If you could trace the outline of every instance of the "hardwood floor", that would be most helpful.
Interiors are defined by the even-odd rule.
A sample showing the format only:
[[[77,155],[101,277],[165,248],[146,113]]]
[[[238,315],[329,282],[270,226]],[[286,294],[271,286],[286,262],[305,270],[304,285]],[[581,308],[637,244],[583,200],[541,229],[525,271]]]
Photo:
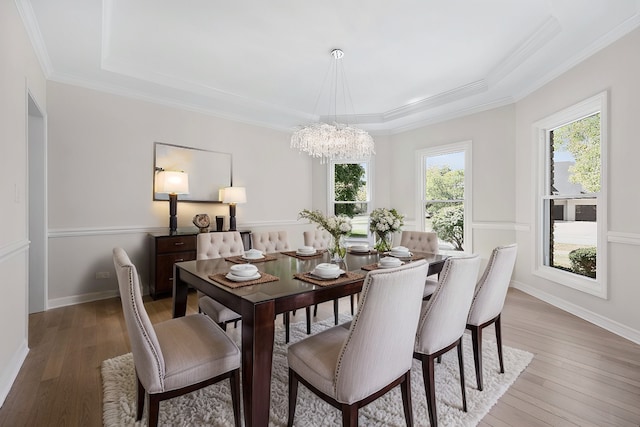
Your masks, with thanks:
[[[502,318],[504,344],[530,351],[536,355],[530,365],[481,422],[480,426],[640,426],[640,346],[619,337],[516,290],[510,289]],[[56,309],[30,316],[29,335],[30,352],[10,393],[0,411],[0,426],[100,426],[102,422],[102,393],[100,365],[103,360],[129,352],[129,346],[120,302],[117,298]],[[153,323],[171,318],[171,298],[145,302]],[[332,302],[320,305],[317,320],[332,316]],[[188,313],[196,313],[196,296],[193,292],[189,297]],[[291,321],[304,321],[304,310],[300,310]],[[348,299],[341,300],[341,311],[349,311]],[[415,420],[422,426],[427,420]],[[486,335],[494,333],[490,326]]]

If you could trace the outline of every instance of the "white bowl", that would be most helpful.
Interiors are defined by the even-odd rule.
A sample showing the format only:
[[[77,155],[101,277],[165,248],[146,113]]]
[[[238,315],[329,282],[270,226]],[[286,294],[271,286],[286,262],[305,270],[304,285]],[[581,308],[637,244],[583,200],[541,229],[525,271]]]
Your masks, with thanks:
[[[343,272],[343,270],[339,269],[340,268],[332,269],[322,269],[324,268],[319,269],[315,268],[311,273],[316,276],[325,279],[333,279],[339,277]]]
[[[327,263],[321,263],[317,265],[316,265],[315,269],[316,271],[329,272],[335,272],[339,270],[339,266],[337,264]]]
[[[244,257],[247,259],[258,259],[263,257],[263,255],[262,251],[255,249],[251,249],[249,250],[244,252]]]
[[[297,249],[297,253],[302,254],[314,254],[316,253],[316,249],[314,247],[310,246],[303,246]]]
[[[230,267],[230,271],[233,275],[243,277],[255,276],[258,271],[257,267],[252,264],[237,264]]]
[[[390,257],[385,257],[380,259],[379,264],[385,266],[398,266],[402,265],[402,260],[401,262],[398,258]]]
[[[349,247],[352,252],[368,252],[369,250],[369,246],[367,245],[353,245]]]
[[[399,246],[391,248],[391,252],[395,252],[402,253],[402,252],[407,253],[409,252],[409,249],[406,247],[402,246]]]

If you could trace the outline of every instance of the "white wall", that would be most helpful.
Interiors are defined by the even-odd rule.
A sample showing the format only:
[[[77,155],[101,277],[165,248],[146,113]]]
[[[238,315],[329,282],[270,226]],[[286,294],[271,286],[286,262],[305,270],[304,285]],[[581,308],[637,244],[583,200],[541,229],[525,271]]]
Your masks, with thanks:
[[[518,233],[519,253],[515,279],[517,286],[539,297],[640,343],[640,317],[637,313],[640,300],[640,223],[640,199],[636,185],[640,180],[638,132],[638,113],[640,109],[640,30],[636,30],[593,56],[516,104],[516,205],[516,219],[523,229]],[[534,122],[605,90],[609,92],[609,153],[608,176],[609,181],[608,212],[608,284],[609,298],[605,300],[540,278],[531,274],[533,268],[534,228],[534,201],[533,174],[534,144],[532,138],[532,126]]]
[[[148,256],[145,236],[148,231],[168,227],[168,202],[152,202],[153,153],[155,141],[231,153],[233,158],[233,184],[247,187],[248,202],[237,206],[238,228],[256,231],[286,229],[292,245],[302,245],[302,230],[311,228],[305,222],[297,222],[297,212],[312,205],[312,163],[310,158],[290,149],[290,134],[230,121],[206,115],[54,82],[48,82],[49,142],[48,174],[49,190],[49,307],[115,295],[117,287],[114,275],[109,279],[95,280],[95,272],[109,271],[113,273],[111,250],[116,244],[125,247],[139,266],[143,280],[146,284]],[[228,205],[178,202],[178,228],[193,227],[192,218],[197,213],[228,216]]]
[[[27,353],[28,323],[27,312],[28,279],[27,188],[27,90],[35,98],[39,105],[45,106],[45,80],[13,1],[0,1],[0,84],[0,198],[2,202],[0,210],[0,283],[2,295],[0,299],[0,381],[0,406],[4,401],[7,394]]]

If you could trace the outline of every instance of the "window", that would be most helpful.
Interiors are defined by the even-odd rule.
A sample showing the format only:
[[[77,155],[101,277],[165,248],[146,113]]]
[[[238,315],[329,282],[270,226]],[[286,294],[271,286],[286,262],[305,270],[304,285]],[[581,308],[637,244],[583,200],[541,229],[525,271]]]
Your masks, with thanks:
[[[472,250],[470,228],[471,196],[471,141],[446,145],[417,151],[417,165],[419,189],[419,208],[417,214],[419,229],[425,231],[435,231],[438,235],[440,251],[457,251]]]
[[[330,204],[328,212],[336,215],[343,214],[352,218],[352,231],[350,239],[369,239],[368,225],[371,200],[371,182],[370,177],[371,161],[331,161],[329,169],[329,195]]]
[[[538,148],[538,180],[536,242],[536,265],[535,274],[558,283],[606,298],[606,191],[605,174],[607,140],[606,135],[607,97],[605,92],[539,121],[534,127]]]

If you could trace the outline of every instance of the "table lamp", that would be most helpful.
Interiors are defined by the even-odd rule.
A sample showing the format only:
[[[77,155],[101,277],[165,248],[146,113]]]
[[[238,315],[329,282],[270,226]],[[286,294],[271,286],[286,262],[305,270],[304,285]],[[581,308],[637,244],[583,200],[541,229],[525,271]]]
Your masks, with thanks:
[[[177,219],[176,215],[177,211],[177,194],[189,194],[188,177],[188,173],[177,171],[170,171],[162,170],[156,174],[156,193],[167,193],[169,197],[170,221],[169,220],[171,234],[175,233],[177,229]]]
[[[242,203],[246,203],[246,189],[243,187],[224,187],[223,203],[228,203],[230,216],[229,229],[231,231],[236,231],[236,204]]]

